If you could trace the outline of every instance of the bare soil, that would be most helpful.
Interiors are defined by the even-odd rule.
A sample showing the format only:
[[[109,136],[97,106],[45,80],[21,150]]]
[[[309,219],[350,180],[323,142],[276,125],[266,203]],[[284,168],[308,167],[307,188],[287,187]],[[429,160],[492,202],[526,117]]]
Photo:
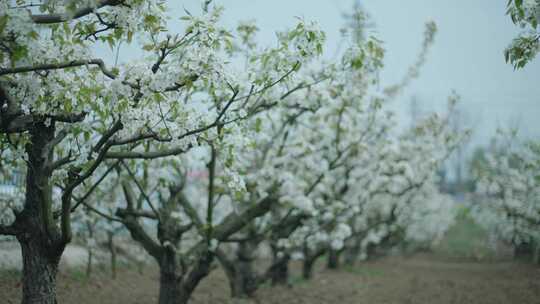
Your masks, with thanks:
[[[245,302],[250,303],[273,304],[298,303],[307,304],[338,303],[353,303],[380,304],[384,303],[423,304],[470,303],[481,304],[516,303],[525,304],[540,303],[540,268],[529,264],[514,262],[485,263],[444,259],[430,254],[418,254],[411,257],[389,257],[374,261],[362,263],[354,267],[344,267],[336,272],[323,269],[321,260],[314,278],[310,281],[304,281],[299,278],[299,264],[293,264],[292,286],[273,288],[266,285],[258,291],[254,300]],[[136,269],[121,269],[118,279],[112,280],[105,270],[96,269],[92,278],[86,279],[82,273],[64,271],[60,273],[58,291],[60,303],[88,304],[92,303],[109,304],[136,304],[157,303],[158,273],[154,267],[148,266],[141,275]],[[221,269],[216,269],[196,290],[192,303],[199,304],[238,303],[229,298],[228,283]],[[0,303],[19,303],[20,295],[20,284],[15,274],[3,273],[0,279]]]

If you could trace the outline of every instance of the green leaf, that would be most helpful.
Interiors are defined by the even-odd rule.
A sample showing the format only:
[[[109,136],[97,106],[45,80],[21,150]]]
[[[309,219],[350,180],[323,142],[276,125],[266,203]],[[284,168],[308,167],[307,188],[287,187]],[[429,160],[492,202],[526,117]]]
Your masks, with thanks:
[[[71,35],[71,29],[68,23],[66,22],[65,21],[62,25],[64,30],[66,34]]]
[[[5,28],[6,24],[7,26],[8,16],[6,15],[2,15],[4,16],[0,16],[0,33],[2,33]]]
[[[158,102],[164,101],[165,99],[160,93],[156,92],[155,94],[154,92],[154,99]]]
[[[259,117],[257,117],[255,123],[255,131],[258,133],[260,133],[262,125],[262,119]]]
[[[26,46],[16,45],[12,48],[12,61],[15,62],[26,57],[28,53],[27,47]]]
[[[37,40],[39,38],[39,34],[35,31],[31,31],[29,34],[29,38],[30,37],[35,40]]]
[[[64,103],[64,110],[67,112],[71,112],[73,110],[71,102],[69,100],[65,100]]]
[[[147,51],[151,51],[154,50],[154,45],[150,44],[146,44],[148,45],[144,45],[143,48],[142,46],[143,50]]]
[[[115,42],[114,38],[112,36],[108,36],[107,39],[106,38],[108,44],[112,51],[113,49],[114,51]]]
[[[121,28],[115,28],[114,33],[114,38],[117,40],[121,39],[123,35],[124,30]]]

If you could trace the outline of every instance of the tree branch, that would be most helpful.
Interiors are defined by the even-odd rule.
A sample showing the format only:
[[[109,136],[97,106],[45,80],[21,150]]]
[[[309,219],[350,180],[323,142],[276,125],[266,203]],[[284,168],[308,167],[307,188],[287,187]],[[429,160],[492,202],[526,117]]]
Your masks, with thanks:
[[[231,235],[235,233],[245,226],[247,222],[248,223],[252,221],[252,220],[265,214],[269,211],[272,205],[276,201],[273,196],[268,196],[263,199],[240,214],[232,214],[228,216],[218,225],[214,229],[212,238],[219,240],[225,240]]]
[[[106,170],[101,177],[97,180],[95,184],[91,186],[91,188],[79,199],[77,199],[77,203],[71,208],[71,212],[74,212],[78,207],[81,203],[85,202],[85,200],[96,190],[99,185],[108,175],[115,168],[116,168],[119,163],[119,161],[117,161]]]
[[[105,158],[110,159],[153,159],[170,156],[181,154],[187,151],[191,148],[191,145],[186,148],[178,148],[158,151],[144,152],[128,151],[110,152],[106,153]]]
[[[134,196],[132,190],[130,186],[127,182],[123,182],[122,187],[126,201],[128,213],[122,213],[121,209],[117,210],[116,215],[122,218],[125,226],[129,230],[132,237],[143,246],[148,253],[158,260],[159,260],[162,253],[162,248],[155,240],[151,238],[138,221],[136,216],[130,214],[135,211],[133,207],[134,205]]]
[[[17,231],[13,226],[13,225],[6,226],[4,225],[0,225],[0,235],[6,235],[15,236],[17,235]]]
[[[129,167],[123,162],[122,163],[123,167],[126,169],[131,178],[135,183],[140,192],[147,202],[154,214],[153,218],[158,219],[160,219],[160,215],[158,211],[154,206],[151,200],[147,194],[146,193],[143,186],[140,184],[135,175]]]
[[[34,72],[41,71],[62,69],[76,67],[91,65],[97,65],[105,75],[111,79],[115,79],[117,77],[112,72],[107,69],[103,60],[99,59],[91,59],[89,60],[78,60],[66,62],[45,64],[42,64],[34,66],[25,66],[6,69],[0,68],[0,76],[21,73]]]
[[[157,220],[158,219],[156,215],[152,212],[150,212],[143,210],[128,210],[130,209],[119,208],[116,212],[117,216],[121,218],[124,218],[128,216],[138,217],[142,217],[150,219]]]
[[[72,16],[65,14],[41,14],[31,15],[31,19],[38,24],[48,24],[59,23],[71,20],[80,18],[90,14],[96,10],[106,6],[115,6],[124,2],[120,0],[99,0],[95,6],[88,6],[78,9],[74,12]]]

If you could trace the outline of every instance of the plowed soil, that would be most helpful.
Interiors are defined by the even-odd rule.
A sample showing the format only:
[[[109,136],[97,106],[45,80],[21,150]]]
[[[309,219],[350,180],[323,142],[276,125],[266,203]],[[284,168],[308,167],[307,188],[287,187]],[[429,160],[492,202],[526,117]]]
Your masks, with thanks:
[[[490,263],[444,259],[430,254],[419,254],[409,257],[389,257],[333,271],[324,269],[322,260],[319,264],[313,280],[304,281],[299,278],[299,263],[292,264],[291,286],[274,288],[265,285],[257,293],[255,299],[248,301],[234,301],[230,299],[227,281],[221,269],[216,269],[208,278],[204,280],[194,294],[192,302],[196,304],[246,303],[277,304],[295,303],[314,304],[332,303],[379,304],[385,303],[422,304],[444,304],[457,303],[492,304],[512,303],[527,304],[540,303],[540,268],[530,264],[515,262],[494,262]],[[96,269],[89,280],[81,273],[68,272],[64,271],[59,274],[58,293],[59,303],[94,304],[138,304],[157,303],[158,279],[157,269],[149,265],[142,274],[133,269],[121,269],[117,279],[112,280],[105,270]],[[20,303],[20,282],[15,274],[3,273],[0,279],[0,303]]]

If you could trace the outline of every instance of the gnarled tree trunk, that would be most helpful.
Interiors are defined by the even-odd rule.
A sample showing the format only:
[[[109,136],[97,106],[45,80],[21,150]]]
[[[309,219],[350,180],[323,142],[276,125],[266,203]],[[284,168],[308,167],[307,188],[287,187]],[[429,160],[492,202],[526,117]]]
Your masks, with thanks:
[[[219,251],[217,256],[224,269],[229,281],[231,296],[234,298],[248,298],[252,297],[262,281],[253,268],[253,262],[255,258],[255,251],[259,243],[247,240],[238,242],[238,248],[236,249],[234,258],[227,257],[225,253]]]
[[[23,288],[22,304],[56,304],[56,276],[60,259],[66,244],[69,240],[63,238],[58,228],[55,224],[52,209],[52,202],[51,173],[47,162],[50,152],[49,144],[54,138],[54,128],[38,124],[31,132],[31,142],[27,145],[28,163],[26,178],[26,197],[23,211],[17,215],[16,220],[13,226],[21,248],[23,267],[22,290]]]
[[[187,299],[183,299],[183,295],[181,285],[182,275],[178,273],[179,267],[175,254],[174,250],[165,250],[162,256],[161,261],[159,261],[160,273],[159,304],[172,304],[187,303]]]
[[[160,275],[159,304],[187,304],[193,292],[203,278],[210,273],[213,260],[213,254],[209,252],[205,249],[201,249],[195,260],[189,269],[185,268],[174,249],[166,247],[163,252],[159,261]]]
[[[192,294],[202,279],[210,273],[213,260],[213,254],[205,250],[201,250],[192,265],[186,269],[179,258],[176,254],[175,250],[168,247],[164,249],[159,261],[160,273],[159,304],[188,304]]]
[[[313,270],[315,263],[319,257],[323,255],[326,251],[323,247],[313,252],[310,250],[306,248],[305,247],[303,251],[304,255],[304,259],[302,267],[302,277],[307,280],[311,279],[313,276]]]
[[[61,252],[57,252],[43,247],[39,240],[32,238],[27,239],[19,238],[23,261],[23,276],[22,281],[23,293],[22,304],[56,304],[56,278]]]

